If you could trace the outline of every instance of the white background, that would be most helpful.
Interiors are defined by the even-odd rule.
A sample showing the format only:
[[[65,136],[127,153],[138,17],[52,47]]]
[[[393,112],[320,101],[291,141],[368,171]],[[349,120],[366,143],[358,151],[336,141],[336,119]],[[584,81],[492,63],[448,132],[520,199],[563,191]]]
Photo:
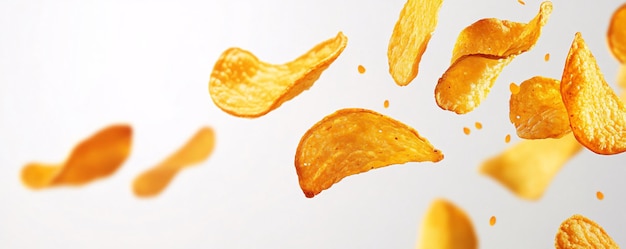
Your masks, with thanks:
[[[412,248],[416,245],[419,224],[430,202],[437,197],[448,198],[466,211],[474,222],[481,248],[551,248],[560,222],[578,212],[600,223],[620,245],[626,246],[625,155],[599,156],[586,150],[574,157],[557,175],[540,202],[521,200],[499,184],[476,171],[481,162],[519,141],[508,119],[509,84],[540,75],[560,79],[565,58],[575,32],[580,30],[609,82],[614,88],[618,65],[607,49],[606,34],[609,18],[621,1],[554,1],[554,10],[536,46],[507,65],[486,100],[474,112],[460,116],[437,108],[433,92],[438,78],[447,69],[456,37],[464,27],[486,16],[528,23],[538,12],[540,1],[530,0],[524,6],[513,0],[446,0],[441,7],[438,26],[421,61],[418,77],[407,87],[396,86],[388,73],[386,53],[389,38],[404,1],[120,1],[32,1],[4,0],[0,2],[0,248]],[[415,128],[446,156],[440,163],[412,163],[387,167],[347,178],[310,200],[300,190],[293,162],[296,146],[307,129],[326,115],[344,107],[361,107],[384,113]],[[294,59],[318,43],[335,36],[341,30],[349,39],[347,48],[310,89],[269,114],[257,119],[242,119],[225,114],[213,104],[208,93],[208,80],[214,63],[224,49],[235,46],[249,50],[266,62],[281,63]],[[119,122],[132,124],[134,131],[132,155],[114,176],[80,188],[58,188],[41,191],[31,191],[21,184],[18,173],[27,162],[62,162],[76,144],[105,126]],[[215,128],[218,138],[215,152],[206,162],[180,173],[159,197],[147,200],[135,198],[131,190],[132,179],[173,152],[204,124]],[[596,200],[595,191],[604,191],[605,200]],[[464,125],[473,128],[470,136],[462,134]],[[505,134],[514,135],[511,144],[504,144]],[[483,130],[473,129],[474,121],[483,122]],[[356,71],[360,63],[368,70],[362,75]],[[497,225],[489,226],[490,216],[497,216]],[[542,61],[545,53],[552,54],[549,62]],[[382,108],[385,99],[391,101],[388,109]]]

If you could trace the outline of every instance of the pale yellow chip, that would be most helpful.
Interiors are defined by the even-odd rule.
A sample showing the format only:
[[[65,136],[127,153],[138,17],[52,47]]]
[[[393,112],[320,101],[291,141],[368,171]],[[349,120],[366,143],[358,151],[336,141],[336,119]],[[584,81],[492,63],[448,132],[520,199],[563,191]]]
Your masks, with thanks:
[[[529,139],[558,138],[571,132],[568,115],[562,100],[560,89],[560,81],[545,77],[537,76],[521,83],[520,90],[517,94],[511,94],[509,105],[510,107],[509,118],[516,128],[517,134],[520,138]]]
[[[554,177],[566,162],[580,151],[582,147],[577,141],[571,133],[558,139],[524,140],[509,148],[499,155],[487,160],[480,166],[479,171],[484,174],[492,178],[507,188],[519,197],[530,200],[538,200],[545,192]]]
[[[585,43],[580,32],[576,34],[567,57],[561,83],[561,94],[568,113],[571,129],[579,142],[593,152],[600,154],[616,154],[626,151],[626,108],[624,104],[606,82],[594,57]]]
[[[132,128],[127,125],[113,125],[103,129],[90,137],[79,143],[72,151],[64,163],[60,164],[55,164],[31,163],[25,166],[21,172],[21,179],[24,185],[33,189],[41,189],[59,186],[81,186],[102,178],[107,177],[115,173],[127,158],[131,151],[132,133]]]
[[[437,25],[438,17],[438,13],[443,0],[407,0],[394,27],[392,35],[389,42],[387,55],[388,55],[389,72],[398,86],[407,86],[417,75],[421,58],[427,47],[427,45]]]
[[[320,76],[342,52],[347,44],[347,37],[340,32],[334,38],[324,41],[293,61],[280,65],[271,64],[261,61],[250,52],[237,48],[230,48],[223,53],[215,64],[209,82],[209,93],[214,103],[222,110],[232,115],[240,117],[259,117],[277,108],[282,104],[310,88]]]
[[[555,238],[555,249],[584,249],[593,248],[616,249],[620,247],[616,243],[607,233],[602,227],[592,220],[577,213],[561,223],[561,224]]]
[[[421,162],[426,161],[437,162],[443,159],[443,154],[432,146],[428,140],[420,136],[416,130],[396,120],[370,110],[354,108],[350,108],[337,111],[325,117],[308,130],[300,140],[295,157],[295,164],[300,186],[306,197],[311,198],[348,176],[391,165],[412,162]]]
[[[460,114],[465,114],[475,109],[487,96],[490,90],[503,68],[510,63],[514,57],[531,49],[540,37],[542,28],[546,23],[552,11],[552,2],[543,2],[537,15],[527,24],[514,22],[492,18],[480,20],[467,27],[459,34],[454,49],[450,67],[440,78],[435,90],[435,98],[440,108]]]
[[[607,38],[610,49],[612,53],[618,60],[621,64],[626,64],[626,3],[620,6],[614,13],[610,21],[609,26],[607,33]]]
[[[209,127],[203,127],[197,131],[195,135],[189,139],[186,144],[159,164],[148,170],[136,177],[133,183],[133,190],[136,196],[141,197],[151,197],[160,194],[169,184],[174,177],[183,169],[197,164],[207,159],[214,149],[215,143],[215,135],[213,129]]]
[[[435,199],[429,208],[422,222],[419,233],[418,245],[417,249],[474,249],[478,248],[478,240],[471,220],[467,214],[460,208],[449,201],[444,199]]]

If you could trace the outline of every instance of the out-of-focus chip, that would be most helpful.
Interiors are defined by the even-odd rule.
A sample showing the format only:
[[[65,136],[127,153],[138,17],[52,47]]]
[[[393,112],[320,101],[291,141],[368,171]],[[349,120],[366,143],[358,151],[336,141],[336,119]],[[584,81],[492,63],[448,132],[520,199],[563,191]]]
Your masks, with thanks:
[[[132,136],[132,128],[127,125],[112,125],[102,130],[83,141],[76,146],[63,164],[55,165],[50,164],[34,163],[29,164],[24,167],[21,172],[21,179],[24,185],[33,189],[41,189],[59,186],[80,186],[111,175],[122,165],[130,153]]]
[[[571,131],[569,123],[568,114],[563,103],[560,90],[560,82],[554,79],[537,76],[523,82],[520,86],[520,91],[516,94],[511,94],[510,101],[510,120],[516,128],[519,138],[530,139],[559,138]]]
[[[485,99],[498,76],[503,69],[516,56],[531,49],[535,44],[540,36],[542,28],[546,23],[552,11],[552,2],[542,2],[538,15],[527,24],[501,20],[493,18],[480,20],[467,27],[459,34],[454,49],[450,67],[440,78],[435,90],[435,96],[437,103],[442,109],[452,111],[458,114],[465,114],[476,108]]]
[[[150,197],[155,196],[163,191],[177,174],[182,169],[199,163],[203,161],[210,155],[214,148],[215,140],[215,135],[213,129],[209,127],[203,127],[181,148],[158,165],[146,171],[137,177],[133,183],[133,190],[136,196],[141,197]]]
[[[599,191],[597,191],[596,194],[596,196],[598,200],[602,200],[604,199],[604,195],[603,192]]]
[[[544,61],[548,62],[550,59],[550,53],[546,53],[544,56]]]
[[[600,225],[588,218],[578,214],[572,216],[563,222],[561,224],[555,238],[555,249],[575,249],[598,248],[615,249],[620,247],[615,242]]]
[[[280,65],[271,64],[261,61],[250,52],[237,48],[230,48],[223,53],[215,64],[209,82],[209,93],[214,103],[222,110],[232,115],[240,117],[259,117],[277,108],[282,104],[310,88],[319,77],[342,52],[348,43],[346,37],[340,31],[335,38],[324,41],[293,61]]]
[[[614,13],[610,21],[609,26],[607,33],[607,36],[609,47],[613,54],[622,64],[626,64],[626,3],[618,8]]]
[[[626,107],[606,82],[598,66],[594,57],[585,43],[580,33],[576,34],[567,57],[561,83],[561,95],[569,116],[570,126],[577,140],[583,145],[592,151],[599,154],[616,154],[626,151]]]
[[[417,248],[422,249],[473,249],[478,248],[478,240],[471,220],[464,211],[449,201],[444,199],[436,199],[431,205],[424,218],[420,227],[418,244]]]
[[[327,116],[313,126],[303,135],[298,146],[295,157],[295,164],[300,186],[307,198],[312,197],[348,176],[395,164],[426,161],[437,162],[443,159],[443,154],[432,146],[428,140],[420,136],[416,130],[396,120],[370,110],[353,108],[339,110]]]
[[[365,67],[361,65],[358,65],[357,69],[360,74],[364,74],[366,71]]]
[[[388,57],[389,71],[396,84],[400,86],[406,86],[417,76],[420,60],[437,25],[438,13],[443,0],[408,0],[401,11],[399,18],[395,25],[388,47]]]
[[[544,193],[552,179],[569,159],[579,152],[582,147],[577,141],[571,133],[560,138],[556,139],[524,140],[506,150],[501,154],[487,160],[480,166],[479,171],[499,182],[519,197],[530,200],[538,200]]]

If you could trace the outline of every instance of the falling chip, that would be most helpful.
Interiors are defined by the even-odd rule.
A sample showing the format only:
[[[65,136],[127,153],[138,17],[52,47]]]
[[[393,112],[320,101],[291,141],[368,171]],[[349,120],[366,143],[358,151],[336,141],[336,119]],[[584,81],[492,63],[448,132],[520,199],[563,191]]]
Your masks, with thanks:
[[[463,130],[464,134],[469,135],[471,131],[468,127],[464,127]]]
[[[475,122],[475,128],[479,130],[482,129],[483,125],[482,127],[482,123],[478,122]]]
[[[509,143],[511,140],[511,135],[509,134],[508,133],[505,137],[505,143]]]
[[[604,199],[604,195],[603,192],[599,191],[597,193],[596,191],[596,196],[598,200],[602,200]]]
[[[491,216],[490,220],[489,221],[490,226],[494,226],[496,223],[496,218],[495,216]]]
[[[544,56],[544,61],[548,62],[550,59],[550,53],[546,53]]]
[[[358,65],[358,71],[360,74],[364,74],[366,71],[365,67],[361,65]]]

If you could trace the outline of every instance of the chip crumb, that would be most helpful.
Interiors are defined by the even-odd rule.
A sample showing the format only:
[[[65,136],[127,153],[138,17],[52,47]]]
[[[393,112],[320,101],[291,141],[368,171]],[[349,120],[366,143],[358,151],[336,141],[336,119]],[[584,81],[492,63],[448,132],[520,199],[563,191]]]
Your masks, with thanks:
[[[464,134],[469,135],[471,131],[470,128],[466,127],[464,127],[463,130]]]
[[[598,200],[602,200],[604,199],[604,195],[603,192],[599,191],[597,191],[596,194],[596,196]]]
[[[360,74],[364,74],[366,70],[364,66],[362,65],[358,65],[358,71]]]
[[[505,138],[505,143],[509,143],[511,140],[511,135],[509,134],[507,134]]]
[[[490,220],[489,222],[490,226],[494,226],[496,223],[496,218],[495,216],[491,216]]]
[[[389,100],[385,100],[384,103],[384,108],[388,108],[389,106]]]
[[[518,0],[518,3],[522,4],[520,5],[525,5],[525,2],[522,0]]]
[[[516,83],[512,82],[511,84],[510,82],[510,91],[512,94],[516,94],[520,92],[520,88]]]
[[[480,130],[481,128],[482,130],[482,123],[478,122],[475,122],[475,128]]]
[[[550,53],[546,53],[544,56],[544,61],[548,62],[550,59]]]

